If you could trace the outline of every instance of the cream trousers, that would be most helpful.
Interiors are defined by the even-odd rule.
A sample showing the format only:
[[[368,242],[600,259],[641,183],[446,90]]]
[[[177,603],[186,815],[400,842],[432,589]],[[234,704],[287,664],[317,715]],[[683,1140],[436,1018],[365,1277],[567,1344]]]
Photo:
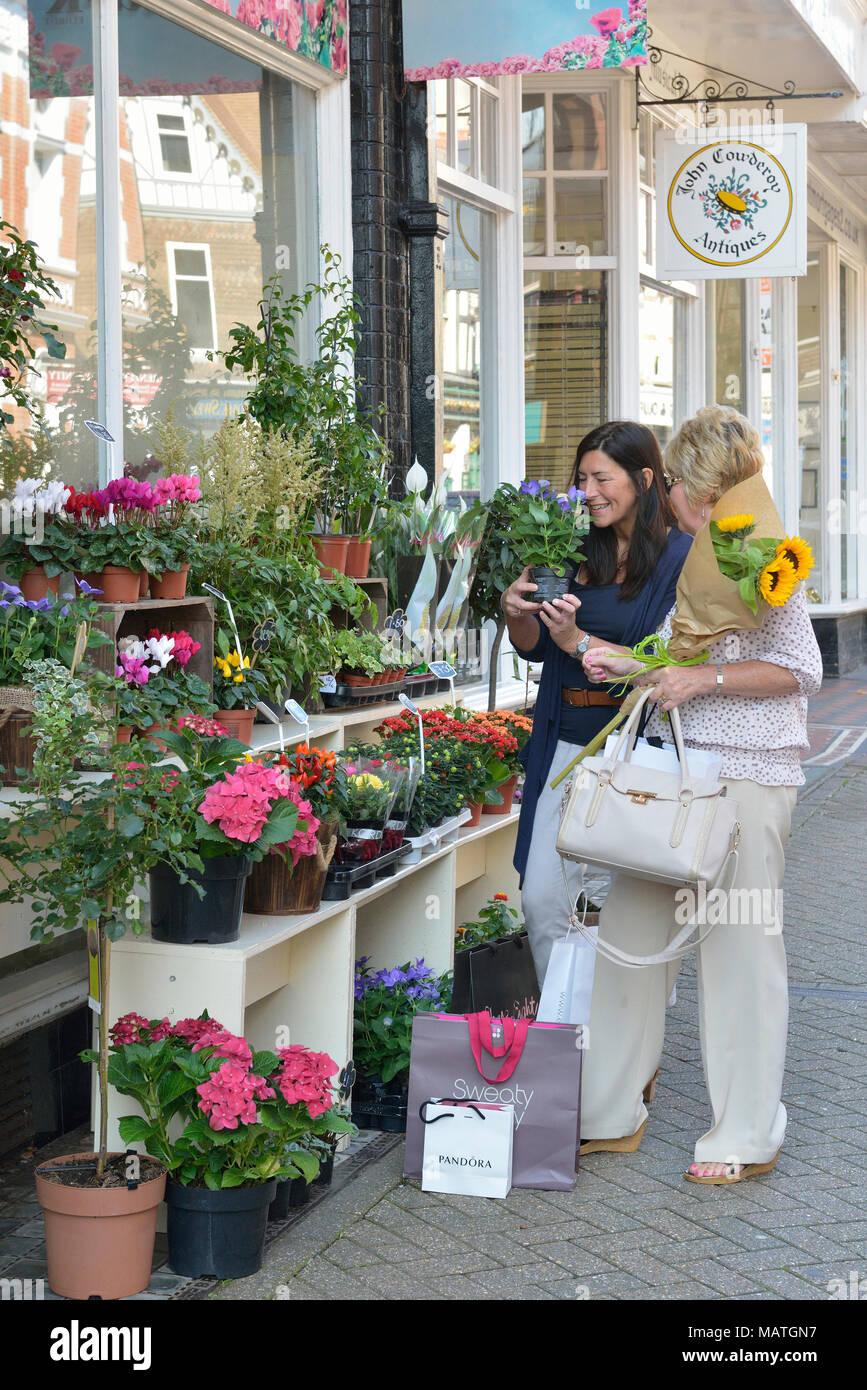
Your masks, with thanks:
[[[698,1002],[701,1052],[713,1123],[695,1145],[696,1162],[754,1163],[771,1160],[783,1142],[787,1114],[781,1102],[788,1017],[787,968],[779,906],[786,843],[797,793],[794,787],[765,787],[749,780],[723,780],[740,809],[741,833],[737,873],[727,900],[707,902],[708,923],[721,907],[720,921],[697,950]],[[666,1002],[677,975],[678,965],[629,969],[597,956],[591,1011],[589,1045],[583,1060],[581,1139],[622,1137],[634,1134],[647,1116],[641,1092],[658,1067],[662,1056]],[[660,951],[687,918],[673,888],[619,875],[614,881],[600,918],[599,936],[635,955]]]

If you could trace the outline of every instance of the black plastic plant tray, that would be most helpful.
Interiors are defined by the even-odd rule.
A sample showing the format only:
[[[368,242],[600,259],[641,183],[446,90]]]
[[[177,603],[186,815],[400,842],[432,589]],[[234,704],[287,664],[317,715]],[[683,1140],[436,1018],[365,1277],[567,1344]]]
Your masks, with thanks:
[[[333,864],[329,867],[322,896],[323,901],[347,900],[352,892],[369,887],[381,878],[386,878],[394,876],[400,860],[410,852],[411,846],[405,843],[395,849],[363,863],[348,865],[337,865]]]
[[[323,692],[321,697],[326,708],[333,708],[337,709],[354,708],[383,703],[392,703],[404,688],[404,680],[362,687],[338,684],[335,692]]]
[[[441,683],[436,676],[426,675],[406,678],[405,685],[406,693],[412,698],[420,698],[437,693]],[[448,682],[444,681],[442,685],[448,690]]]

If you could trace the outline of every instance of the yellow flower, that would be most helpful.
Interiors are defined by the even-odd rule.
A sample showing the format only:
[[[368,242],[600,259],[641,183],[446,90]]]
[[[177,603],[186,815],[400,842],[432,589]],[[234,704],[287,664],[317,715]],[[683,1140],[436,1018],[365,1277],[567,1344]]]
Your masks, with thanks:
[[[232,677],[234,683],[243,683],[244,679],[243,673],[240,672]]]
[[[762,596],[770,606],[782,606],[788,601],[798,581],[794,566],[786,558],[774,558],[759,575],[759,589]]]
[[[215,658],[214,663],[220,673],[224,678],[228,679],[231,673],[231,668],[227,660],[217,657],[219,658]]]
[[[720,531],[728,533],[744,530],[754,524],[754,514],[738,514],[721,519],[716,523]]]
[[[782,540],[776,550],[775,559],[785,559],[794,567],[797,580],[804,580],[814,567],[814,561],[811,547],[798,536]]]
[[[356,785],[360,788],[369,787],[377,791],[383,789],[384,784],[377,776],[370,774],[359,774],[356,778]]]

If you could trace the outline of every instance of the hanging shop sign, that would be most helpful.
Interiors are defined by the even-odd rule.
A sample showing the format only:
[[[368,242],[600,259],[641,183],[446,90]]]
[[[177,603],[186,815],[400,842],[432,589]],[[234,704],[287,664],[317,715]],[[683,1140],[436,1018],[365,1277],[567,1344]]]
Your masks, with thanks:
[[[406,79],[416,80],[568,70],[632,67],[646,65],[647,26],[646,0],[625,0],[619,5],[602,8],[596,0],[532,0],[473,0],[469,5],[466,0],[403,0],[403,36]]]
[[[667,280],[797,276],[807,273],[806,125],[788,125],[731,139],[700,130],[691,133],[687,144],[681,132],[657,135],[657,277]]]

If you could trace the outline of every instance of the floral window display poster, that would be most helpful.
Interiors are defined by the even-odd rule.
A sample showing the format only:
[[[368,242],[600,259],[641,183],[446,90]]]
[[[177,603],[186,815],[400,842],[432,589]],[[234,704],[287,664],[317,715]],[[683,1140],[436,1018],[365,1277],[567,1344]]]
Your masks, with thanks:
[[[597,9],[594,0],[579,8],[573,0],[481,0],[440,0],[433,6],[426,0],[403,0],[405,70],[408,81],[536,72],[644,66],[646,62],[647,23],[646,0],[625,0],[619,5]]]

